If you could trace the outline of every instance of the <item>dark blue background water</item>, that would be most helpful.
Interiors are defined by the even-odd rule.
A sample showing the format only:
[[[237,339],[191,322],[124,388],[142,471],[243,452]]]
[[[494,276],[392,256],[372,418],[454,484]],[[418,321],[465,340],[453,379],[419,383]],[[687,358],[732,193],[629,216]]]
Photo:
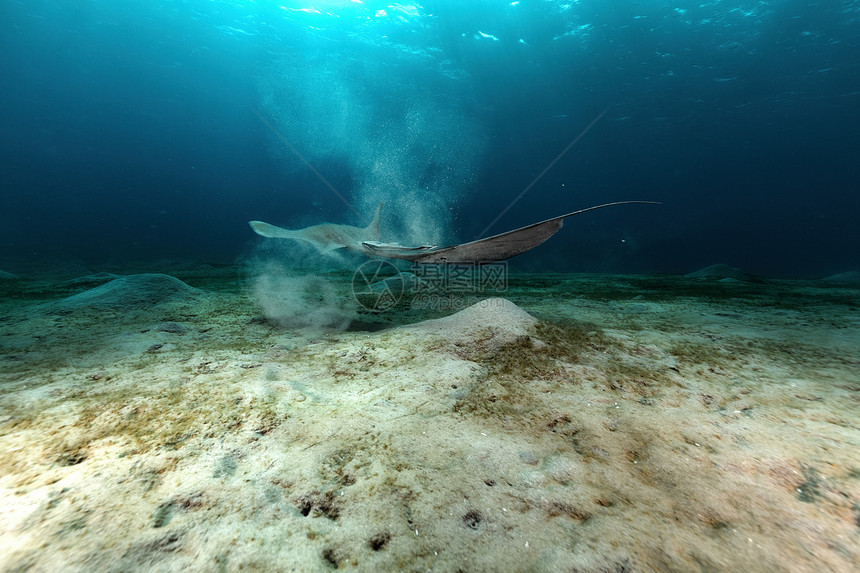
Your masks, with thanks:
[[[0,257],[62,257],[82,260],[192,258],[225,262],[245,252],[258,240],[245,223],[252,218],[295,227],[325,220],[360,223],[360,219],[259,119],[258,112],[357,209],[368,215],[379,198],[387,200],[385,240],[472,240],[603,111],[601,119],[488,232],[495,233],[597,203],[627,199],[659,200],[665,205],[617,207],[570,219],[559,234],[537,250],[515,259],[521,268],[582,271],[685,272],[717,261],[773,276],[816,276],[860,267],[860,46],[860,1],[651,1],[441,1],[399,5],[367,0],[294,2],[178,0],[170,2],[1,0],[0,23]],[[427,228],[409,226],[420,217]]]

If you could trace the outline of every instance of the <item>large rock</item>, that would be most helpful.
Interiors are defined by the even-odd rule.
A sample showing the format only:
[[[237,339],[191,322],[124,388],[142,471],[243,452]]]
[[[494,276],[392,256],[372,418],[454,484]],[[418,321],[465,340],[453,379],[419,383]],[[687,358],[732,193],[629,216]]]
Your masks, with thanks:
[[[490,298],[479,302],[461,311],[447,317],[429,320],[412,325],[406,328],[438,336],[449,342],[455,349],[459,349],[458,354],[472,356],[494,354],[506,346],[530,339],[530,333],[538,320],[511,302],[502,298]]]
[[[845,284],[856,285],[860,285],[860,272],[856,271],[849,271],[828,276],[821,280],[828,282]]]
[[[120,278],[120,275],[104,272],[100,272],[98,273],[75,278],[64,281],[63,285],[71,287],[83,287],[87,286],[92,287],[103,284],[115,279]]]
[[[102,285],[69,297],[57,303],[58,308],[65,310],[91,309],[96,310],[118,309],[123,310],[139,310],[149,308],[165,302],[195,298],[203,292],[172,276],[161,274],[138,274],[120,277]]]

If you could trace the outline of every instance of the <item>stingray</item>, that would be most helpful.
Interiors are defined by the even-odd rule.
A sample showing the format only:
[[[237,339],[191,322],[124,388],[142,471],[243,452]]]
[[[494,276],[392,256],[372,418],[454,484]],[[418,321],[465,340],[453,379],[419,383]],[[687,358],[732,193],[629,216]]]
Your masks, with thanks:
[[[444,247],[430,246],[406,247],[398,244],[367,241],[362,243],[366,254],[386,258],[403,259],[418,263],[455,264],[490,263],[505,260],[535,248],[546,241],[562,228],[564,219],[590,211],[612,206],[628,204],[660,204],[652,201],[618,201],[594,206],[569,213],[490,237],[462,244]]]
[[[652,201],[618,201],[594,206],[569,213],[483,239],[461,244],[443,247],[428,245],[411,247],[393,243],[382,243],[378,241],[380,236],[379,221],[382,203],[378,207],[372,223],[367,227],[363,228],[339,224],[326,223],[296,230],[289,230],[258,221],[249,222],[255,232],[265,237],[291,239],[309,242],[323,252],[344,248],[375,257],[406,260],[418,263],[455,264],[490,263],[505,260],[528,251],[543,243],[561,229],[565,218],[606,207],[629,204],[660,204]]]
[[[271,238],[300,240],[311,244],[323,253],[337,249],[344,248],[363,253],[367,253],[362,243],[379,241],[380,235],[379,219],[383,204],[381,201],[370,225],[362,228],[349,225],[328,223],[319,224],[302,229],[293,230],[281,228],[261,221],[250,221],[249,224],[256,233],[264,237]]]

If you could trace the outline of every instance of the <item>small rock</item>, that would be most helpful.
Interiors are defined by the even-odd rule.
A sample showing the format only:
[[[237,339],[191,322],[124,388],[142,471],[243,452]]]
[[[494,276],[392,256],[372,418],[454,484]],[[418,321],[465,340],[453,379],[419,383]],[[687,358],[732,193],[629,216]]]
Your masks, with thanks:
[[[175,322],[166,322],[157,326],[156,329],[158,331],[179,334],[185,334],[189,329],[185,326]]]
[[[745,282],[756,281],[755,277],[736,268],[723,264],[715,264],[684,275],[685,278],[690,278],[713,279],[717,280],[724,279],[733,279],[736,281]]]

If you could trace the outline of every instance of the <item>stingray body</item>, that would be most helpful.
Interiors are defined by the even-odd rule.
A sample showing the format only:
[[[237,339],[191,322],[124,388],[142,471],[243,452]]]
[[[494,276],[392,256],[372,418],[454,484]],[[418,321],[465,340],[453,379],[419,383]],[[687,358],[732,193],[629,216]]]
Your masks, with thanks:
[[[363,228],[346,225],[326,223],[297,230],[288,230],[258,221],[249,222],[255,232],[265,237],[299,240],[309,242],[323,252],[344,247],[374,257],[406,260],[418,263],[437,264],[465,264],[494,262],[508,259],[532,249],[546,241],[562,228],[564,219],[590,211],[612,206],[630,204],[660,204],[652,201],[620,201],[590,207],[569,213],[490,237],[466,243],[443,247],[428,245],[413,247],[392,243],[377,242],[380,236],[379,221],[382,203],[378,207],[372,223],[367,227]]]
[[[264,237],[271,238],[300,240],[311,244],[321,252],[327,252],[337,249],[344,248],[363,253],[367,253],[362,243],[378,241],[380,237],[379,219],[383,203],[379,203],[373,220],[368,227],[358,227],[341,224],[325,223],[295,230],[286,229],[260,221],[250,221],[249,224],[256,233]]]

